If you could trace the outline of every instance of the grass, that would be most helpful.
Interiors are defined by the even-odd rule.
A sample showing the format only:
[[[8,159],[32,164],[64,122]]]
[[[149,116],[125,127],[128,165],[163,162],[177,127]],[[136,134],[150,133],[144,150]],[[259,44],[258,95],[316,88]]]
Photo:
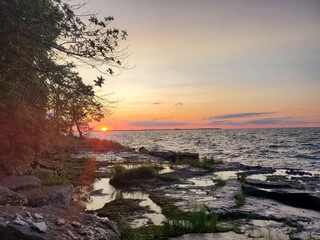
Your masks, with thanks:
[[[247,175],[245,174],[247,173],[241,172],[239,173],[237,173],[237,178],[241,183],[245,183]]]
[[[177,182],[179,181],[179,177],[172,173],[159,174],[159,170],[161,170],[162,169],[158,167],[160,166],[152,165],[142,165],[138,167],[130,168],[126,168],[122,165],[116,165],[115,164],[114,169],[115,172],[113,177],[110,181],[110,185],[111,184],[118,187],[125,186],[131,186],[142,181],[153,178],[157,178],[164,181],[171,182]]]
[[[143,165],[139,167],[135,168],[126,169],[123,165],[117,165],[115,166],[114,167],[115,173],[113,177],[110,181],[110,184],[116,186],[120,187],[123,186],[128,186],[132,185],[138,181],[141,181],[155,177],[158,175],[158,171],[155,166],[149,165]]]
[[[222,187],[226,185],[226,180],[225,180],[221,177],[216,178],[218,179],[213,179],[213,180],[216,184],[215,185],[219,187]]]
[[[246,197],[244,193],[242,192],[237,192],[234,197],[235,198],[235,202],[238,207],[240,207],[244,205],[246,200]]]
[[[214,157],[210,158],[204,157],[206,158],[199,159],[185,158],[176,160],[174,163],[176,165],[182,165],[186,164],[191,166],[194,167],[210,170],[213,170],[217,165],[222,164],[223,164],[223,160],[219,160],[212,158]]]

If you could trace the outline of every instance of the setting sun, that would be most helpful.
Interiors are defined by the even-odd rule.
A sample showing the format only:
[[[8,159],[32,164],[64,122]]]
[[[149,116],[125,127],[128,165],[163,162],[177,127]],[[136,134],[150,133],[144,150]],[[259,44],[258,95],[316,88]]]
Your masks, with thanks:
[[[102,127],[101,130],[102,131],[104,132],[108,130],[108,128],[106,127]]]

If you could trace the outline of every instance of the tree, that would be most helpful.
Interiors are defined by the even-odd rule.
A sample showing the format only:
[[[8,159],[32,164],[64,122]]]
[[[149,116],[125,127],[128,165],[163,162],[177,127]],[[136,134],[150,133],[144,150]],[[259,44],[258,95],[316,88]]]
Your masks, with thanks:
[[[7,156],[2,158],[18,159],[25,158],[33,159],[49,148],[54,140],[70,129],[70,125],[74,123],[79,126],[88,121],[101,118],[104,107],[102,103],[95,95],[92,85],[85,85],[79,75],[71,70],[74,66],[74,62],[81,62],[97,69],[106,75],[110,75],[126,66],[124,62],[128,54],[126,49],[121,49],[118,44],[127,38],[127,32],[109,26],[114,19],[109,16],[100,21],[94,14],[80,16],[75,13],[82,5],[71,5],[59,0],[0,0],[0,130],[1,154]],[[104,77],[99,77],[92,83],[100,87],[104,82]],[[52,120],[46,113],[53,109],[55,113]],[[79,99],[75,96],[80,92]],[[107,69],[103,69],[106,65]]]

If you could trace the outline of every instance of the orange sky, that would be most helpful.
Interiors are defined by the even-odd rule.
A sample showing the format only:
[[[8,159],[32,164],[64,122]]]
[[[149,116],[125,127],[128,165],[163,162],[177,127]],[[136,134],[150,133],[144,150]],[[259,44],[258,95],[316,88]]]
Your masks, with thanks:
[[[114,26],[126,29],[129,35],[124,47],[128,46],[131,54],[127,60],[131,68],[122,72],[119,76],[108,78],[99,94],[112,93],[112,98],[121,100],[111,116],[101,122],[91,124],[96,130],[104,126],[114,130],[125,129],[222,127],[227,128],[292,127],[320,127],[320,1],[314,0],[269,0],[232,0],[228,1],[216,0],[189,1],[181,0],[168,1],[126,0],[97,0],[89,2],[88,7],[94,11],[99,11],[100,16],[111,15],[115,17]],[[79,69],[80,74],[89,82],[100,74],[91,69]]]

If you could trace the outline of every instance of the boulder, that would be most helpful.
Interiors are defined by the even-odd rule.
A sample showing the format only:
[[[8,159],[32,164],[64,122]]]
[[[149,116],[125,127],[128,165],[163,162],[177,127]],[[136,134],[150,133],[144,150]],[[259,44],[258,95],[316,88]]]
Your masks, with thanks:
[[[27,204],[27,199],[23,196],[14,192],[11,190],[7,188],[3,187],[0,186],[0,205],[8,205],[6,204],[13,205],[22,205]]]
[[[70,205],[72,199],[73,193],[73,186],[71,185],[59,185],[57,186],[44,186],[39,188],[33,189],[26,191],[20,191],[19,193],[27,198],[28,202],[28,206],[29,205],[33,207],[38,207],[46,205],[55,205],[67,207]]]
[[[37,177],[29,175],[24,175],[22,176],[11,176],[0,180],[0,186],[3,187],[7,188],[13,191],[21,190],[25,190],[35,188],[37,188],[41,186],[41,180]]]

